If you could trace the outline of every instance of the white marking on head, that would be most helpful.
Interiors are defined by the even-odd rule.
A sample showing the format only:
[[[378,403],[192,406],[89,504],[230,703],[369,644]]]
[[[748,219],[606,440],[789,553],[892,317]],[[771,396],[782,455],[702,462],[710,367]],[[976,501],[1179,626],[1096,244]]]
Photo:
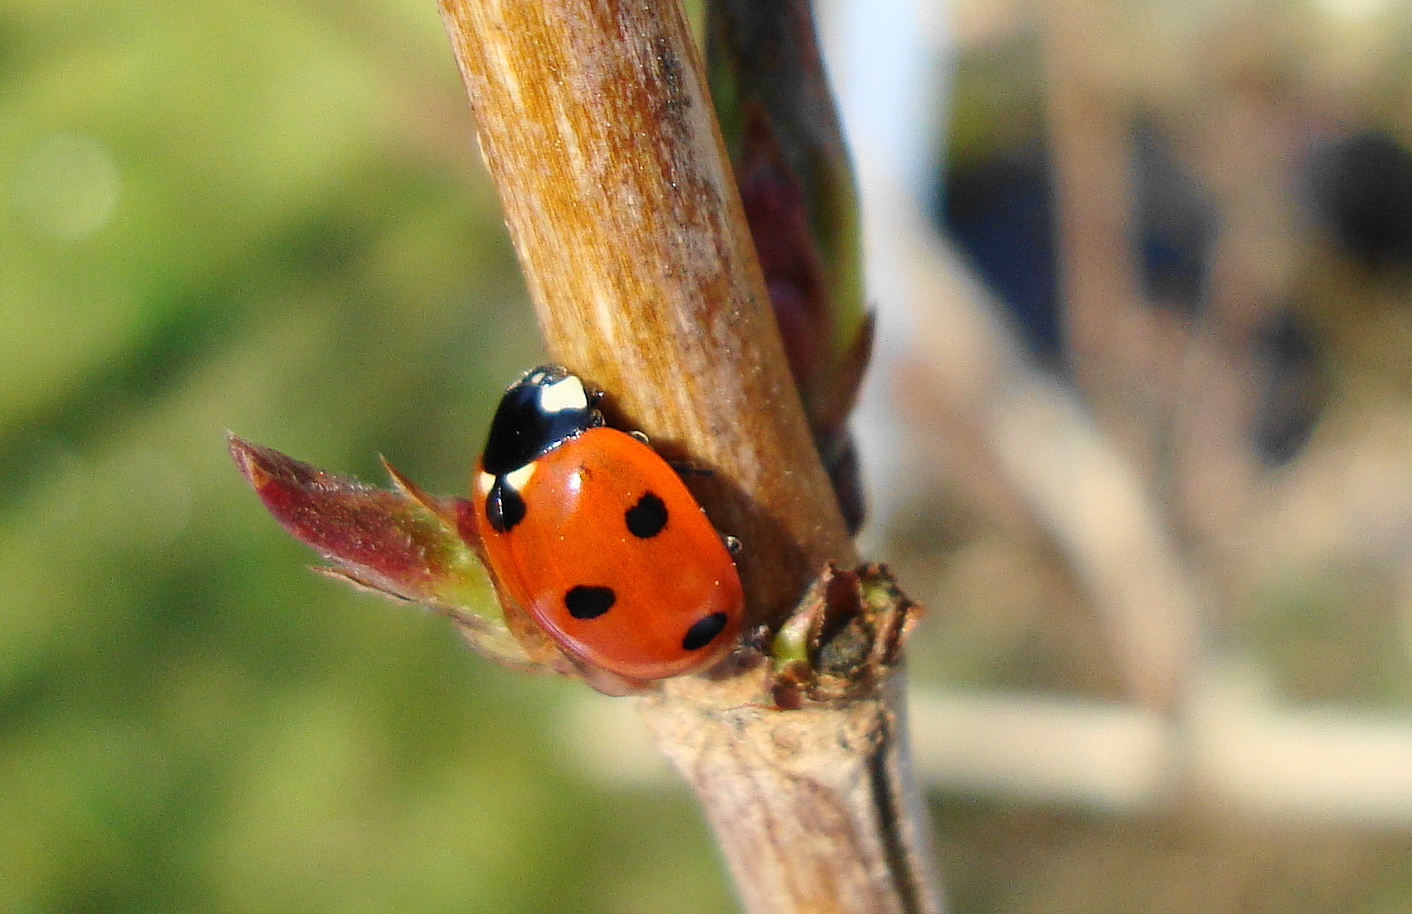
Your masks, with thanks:
[[[541,388],[539,394],[539,406],[545,413],[583,410],[588,407],[588,399],[580,379],[573,375],[568,375],[562,379]]]
[[[505,475],[505,480],[508,486],[515,492],[522,492],[535,472],[536,466],[535,462],[531,461],[523,466]]]
[[[483,471],[478,475],[477,484],[477,488],[480,493],[488,493],[492,487],[495,479],[494,475]]]

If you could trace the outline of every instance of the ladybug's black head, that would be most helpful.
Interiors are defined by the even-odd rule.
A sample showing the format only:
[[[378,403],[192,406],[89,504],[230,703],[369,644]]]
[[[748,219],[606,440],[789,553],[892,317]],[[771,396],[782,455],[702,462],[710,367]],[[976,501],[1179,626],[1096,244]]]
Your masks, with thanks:
[[[603,416],[593,406],[602,395],[585,389],[580,379],[561,366],[547,365],[532,369],[506,391],[492,421],[482,460],[483,471],[498,476],[511,472],[587,429],[603,425]]]

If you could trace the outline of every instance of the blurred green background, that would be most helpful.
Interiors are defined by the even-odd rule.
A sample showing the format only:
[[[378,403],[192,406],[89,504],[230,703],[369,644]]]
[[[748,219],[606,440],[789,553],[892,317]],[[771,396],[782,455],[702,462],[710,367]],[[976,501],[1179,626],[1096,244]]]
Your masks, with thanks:
[[[433,493],[460,492],[500,389],[542,354],[444,34],[431,0],[67,3],[13,0],[0,4],[0,695],[0,912],[539,912],[720,914],[736,907],[696,805],[673,780],[600,770],[628,767],[618,732],[590,733],[598,709],[621,706],[570,683],[512,673],[470,654],[444,621],[311,575],[312,554],[278,529],[240,479],[225,450],[226,429],[331,470],[380,481],[379,452]],[[1365,531],[1379,517],[1393,545],[1406,542],[1409,417],[1407,273],[1377,292],[1390,303],[1356,315],[1338,262],[1313,258],[1305,311],[1343,347],[1328,356],[1338,395],[1306,458],[1282,477],[1287,502],[1334,516],[1323,540],[1276,510],[1257,532],[1286,530],[1258,590],[1232,612],[1231,638],[1267,660],[1280,696],[1348,702],[1405,717],[1412,579]],[[1189,802],[1130,815],[933,785],[943,868],[956,911],[1409,911],[1412,830],[1293,818],[1264,822],[1195,792]],[[1104,635],[1051,550],[979,517],[953,483],[907,496],[905,514],[878,538],[909,590],[934,609],[913,650],[914,683],[1121,697]],[[952,155],[1041,119],[1024,107],[1038,78],[1028,25],[1013,26],[1020,42],[989,38],[1020,5],[979,0],[956,7],[987,15],[958,30],[977,56],[957,77]],[[1318,58],[1291,43],[1274,3],[1230,4],[1254,23],[1227,53],[1237,86],[1319,96],[1342,84],[1317,66],[1303,83],[1262,62]],[[1193,46],[1172,71],[1143,66],[1177,111],[1220,95],[1175,77],[1202,71],[1207,50]],[[1405,34],[1388,28],[1385,42],[1346,41],[1406,69]],[[1364,499],[1305,497],[1358,466]],[[1370,108],[1405,121],[1404,76]],[[927,458],[944,432],[922,427],[907,454]]]
[[[530,314],[434,3],[427,0],[69,3],[18,0],[0,7],[0,581],[0,912],[725,912],[732,904],[707,834],[685,792],[621,795],[590,786],[559,751],[553,717],[574,685],[512,674],[471,655],[445,623],[309,574],[312,555],[278,530],[240,479],[224,449],[226,428],[329,468],[377,480],[379,451],[434,492],[460,492],[498,391],[539,354]]]

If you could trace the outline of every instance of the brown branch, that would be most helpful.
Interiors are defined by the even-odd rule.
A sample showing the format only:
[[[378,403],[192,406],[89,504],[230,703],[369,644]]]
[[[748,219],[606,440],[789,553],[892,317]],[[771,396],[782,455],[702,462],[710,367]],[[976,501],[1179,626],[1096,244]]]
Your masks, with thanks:
[[[698,56],[675,4],[571,0],[528,3],[491,0],[441,0],[476,117],[482,150],[499,189],[511,233],[524,268],[548,348],[553,355],[612,393],[617,419],[647,432],[661,446],[719,472],[697,489],[717,525],[749,546],[739,560],[755,619],[778,620],[827,559],[850,565],[855,557],[826,478],[816,460],[706,93]]]
[[[497,183],[550,353],[613,394],[607,405],[621,423],[648,431],[658,447],[716,471],[692,485],[716,524],[745,544],[739,562],[753,619],[778,625],[827,560],[849,567],[858,561],[817,456],[794,388],[704,85],[701,64],[677,4],[618,0],[439,0],[477,119],[481,148]],[[898,672],[857,700],[796,711],[772,710],[759,667],[724,680],[688,677],[671,680],[642,704],[662,747],[697,790],[751,912],[919,912],[939,910],[924,816],[907,774]]]
[[[779,712],[753,701],[748,688],[736,691],[741,704],[731,708],[693,700],[700,693],[673,688],[649,705],[648,721],[663,751],[698,793],[734,877],[746,911],[755,914],[934,914],[942,910],[933,869],[929,823],[913,780],[901,689],[903,676],[896,674],[877,695],[844,705]]]

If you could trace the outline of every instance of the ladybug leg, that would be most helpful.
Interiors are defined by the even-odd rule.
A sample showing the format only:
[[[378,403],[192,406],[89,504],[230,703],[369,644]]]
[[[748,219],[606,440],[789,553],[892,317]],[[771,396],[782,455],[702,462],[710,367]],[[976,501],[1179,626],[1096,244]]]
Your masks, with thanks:
[[[715,474],[709,468],[700,467],[688,461],[678,461],[669,460],[665,461],[682,477],[695,476],[711,476]],[[628,435],[645,445],[652,446],[649,437],[643,432],[639,430],[627,431]]]
[[[727,550],[731,555],[735,555],[739,554],[743,547],[739,539],[729,534],[719,534],[723,544]]]

